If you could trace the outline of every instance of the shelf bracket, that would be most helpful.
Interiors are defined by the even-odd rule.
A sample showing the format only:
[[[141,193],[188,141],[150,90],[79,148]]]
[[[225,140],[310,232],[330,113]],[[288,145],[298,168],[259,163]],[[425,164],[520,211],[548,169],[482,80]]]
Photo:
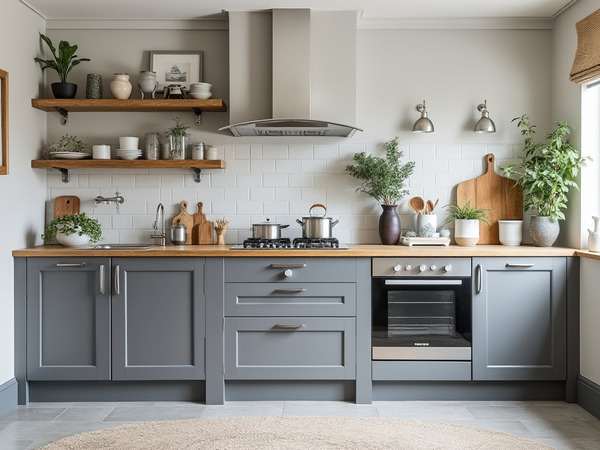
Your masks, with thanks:
[[[69,170],[65,168],[55,167],[56,170],[60,171],[62,179],[60,180],[64,183],[69,183],[70,179],[70,177]]]
[[[61,125],[66,126],[68,122],[68,111],[63,108],[59,107],[55,107],[55,109],[61,116],[61,117],[60,121]]]
[[[194,174],[194,182],[199,183],[201,182],[201,169],[196,167],[194,167],[190,168],[193,170]]]
[[[193,109],[195,116],[195,123],[197,126],[201,125],[202,121],[202,111],[200,108],[194,107]]]

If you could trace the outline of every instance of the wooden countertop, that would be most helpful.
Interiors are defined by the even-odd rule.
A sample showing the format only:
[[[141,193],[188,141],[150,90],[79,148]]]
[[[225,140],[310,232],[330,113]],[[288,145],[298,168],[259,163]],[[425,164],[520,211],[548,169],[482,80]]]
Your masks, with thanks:
[[[183,245],[177,246],[169,245],[165,247],[155,246],[147,250],[94,250],[74,249],[57,245],[42,246],[12,251],[13,257],[483,257],[487,256],[502,257],[568,256],[579,256],[600,259],[600,255],[586,251],[568,248],[552,247],[485,245],[478,245],[474,247],[464,247],[453,245],[447,246],[412,246],[396,245],[392,246],[380,245],[358,245],[349,244],[350,249],[342,250],[295,249],[243,250],[231,250],[231,245]]]

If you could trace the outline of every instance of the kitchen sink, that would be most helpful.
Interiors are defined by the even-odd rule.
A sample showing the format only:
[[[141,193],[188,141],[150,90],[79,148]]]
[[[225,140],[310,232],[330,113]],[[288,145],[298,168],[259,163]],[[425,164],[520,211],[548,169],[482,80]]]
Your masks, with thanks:
[[[88,249],[95,250],[146,250],[151,248],[154,246],[151,244],[97,244]]]

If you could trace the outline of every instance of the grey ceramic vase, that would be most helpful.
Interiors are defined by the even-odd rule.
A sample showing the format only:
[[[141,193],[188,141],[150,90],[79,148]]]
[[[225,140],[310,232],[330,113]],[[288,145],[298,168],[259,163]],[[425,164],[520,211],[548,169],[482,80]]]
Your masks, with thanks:
[[[560,230],[560,226],[558,221],[552,222],[548,216],[532,216],[530,220],[529,229],[529,234],[535,246],[544,247],[551,247],[558,237]]]
[[[382,244],[387,245],[397,245],[399,241],[401,233],[401,223],[400,218],[397,213],[397,205],[388,205],[382,204],[383,211],[379,220],[379,233]]]

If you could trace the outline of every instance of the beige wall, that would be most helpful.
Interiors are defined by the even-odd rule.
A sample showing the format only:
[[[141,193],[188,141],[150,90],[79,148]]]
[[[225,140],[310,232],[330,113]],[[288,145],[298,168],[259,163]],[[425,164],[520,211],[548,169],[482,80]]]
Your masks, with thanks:
[[[30,163],[46,133],[45,118],[43,114],[31,108],[30,99],[37,96],[41,75],[33,60],[39,44],[38,32],[44,30],[44,21],[18,1],[11,1],[2,3],[2,13],[0,17],[0,68],[9,72],[9,174],[0,177],[0,275],[0,385],[14,377],[13,265],[12,250],[36,244],[43,229],[44,217],[43,213],[46,183],[46,173],[31,170]]]

